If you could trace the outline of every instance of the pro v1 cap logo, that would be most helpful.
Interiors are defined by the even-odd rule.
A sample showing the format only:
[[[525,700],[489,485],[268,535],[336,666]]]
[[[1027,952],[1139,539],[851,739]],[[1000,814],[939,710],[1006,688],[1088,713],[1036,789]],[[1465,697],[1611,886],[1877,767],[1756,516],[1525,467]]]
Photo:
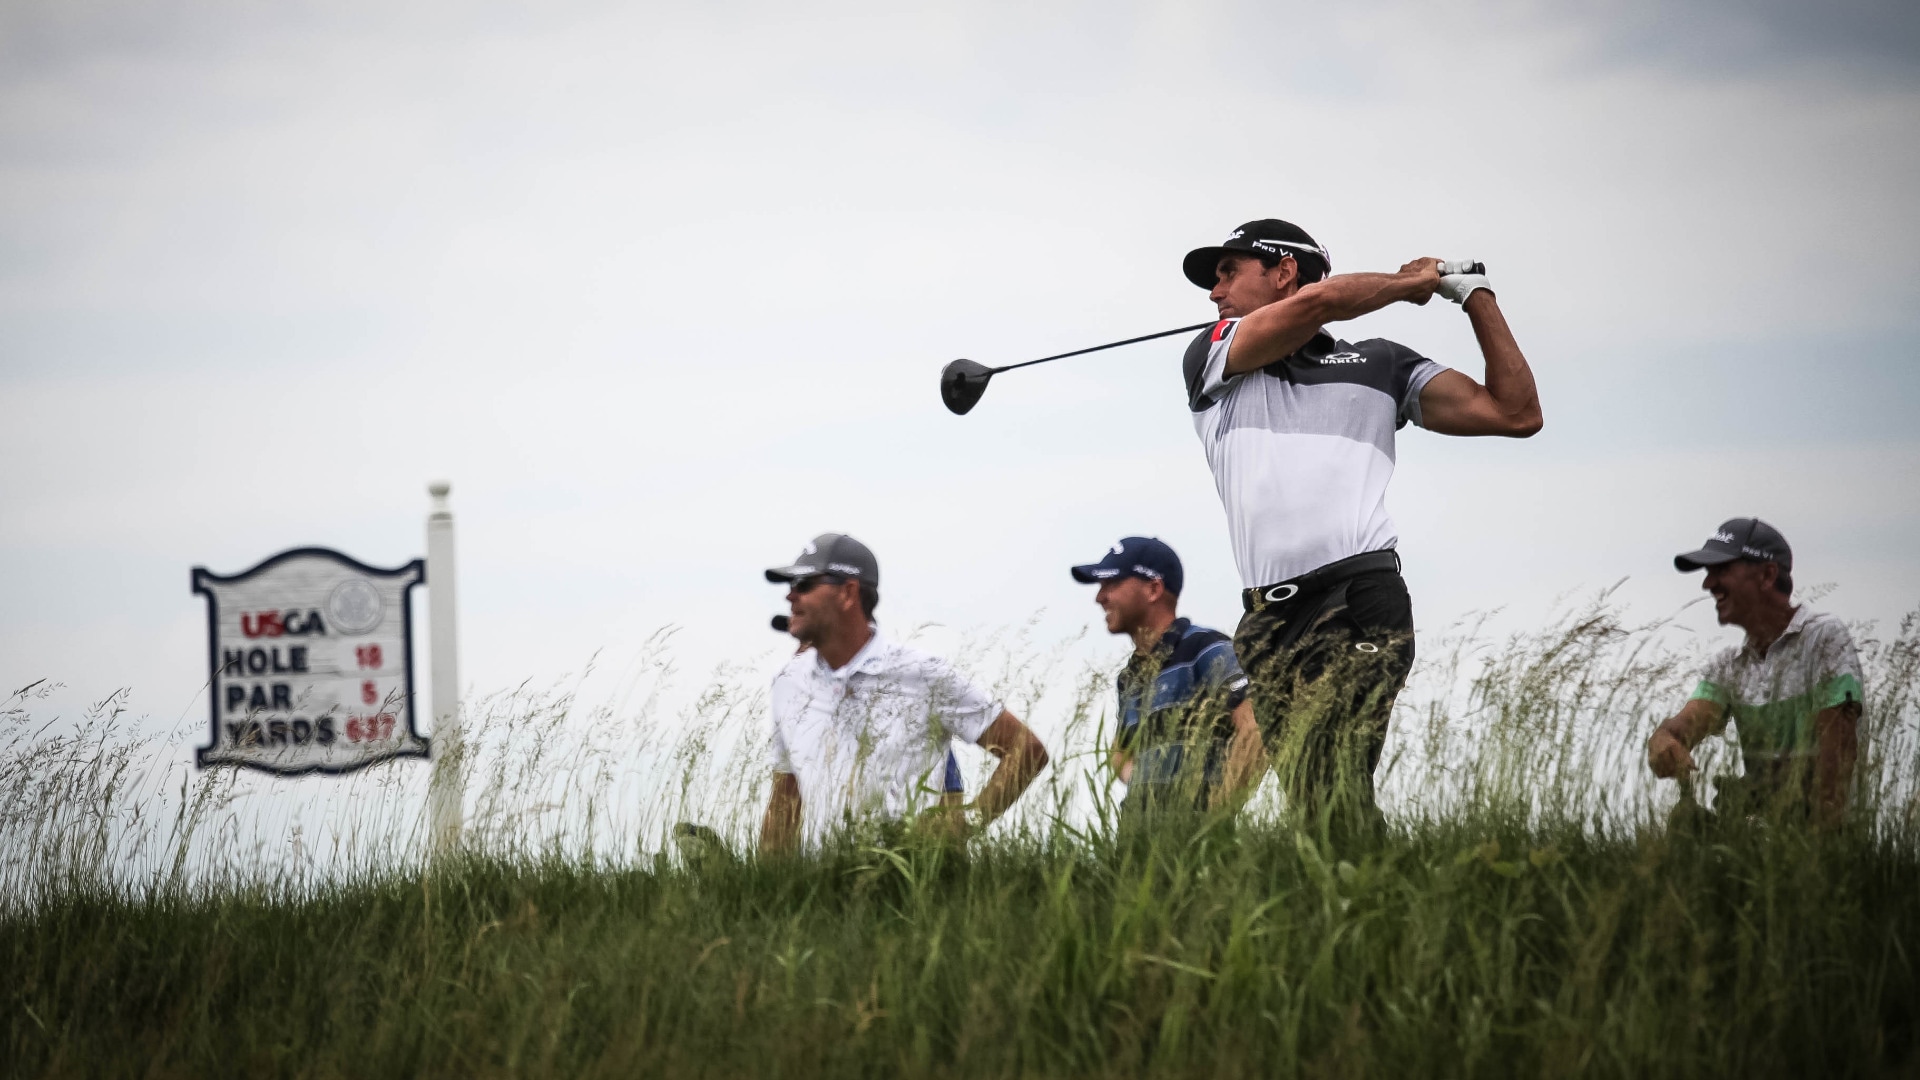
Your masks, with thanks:
[[[1685,572],[1716,566],[1744,558],[1777,563],[1783,571],[1792,571],[1792,551],[1783,535],[1771,525],[1757,518],[1736,518],[1725,521],[1698,550],[1677,555],[1673,558],[1677,570]]]

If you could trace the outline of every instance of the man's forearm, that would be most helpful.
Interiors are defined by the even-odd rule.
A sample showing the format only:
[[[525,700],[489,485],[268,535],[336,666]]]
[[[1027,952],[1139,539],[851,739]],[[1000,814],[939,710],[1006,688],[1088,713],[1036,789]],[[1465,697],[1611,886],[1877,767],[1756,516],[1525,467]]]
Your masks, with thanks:
[[[1350,320],[1381,309],[1393,303],[1430,297],[1433,291],[1429,279],[1433,276],[1420,270],[1388,273],[1363,272],[1331,276],[1323,281],[1303,287],[1296,297],[1308,296],[1322,323]]]
[[[1723,712],[1720,706],[1704,699],[1691,699],[1683,706],[1680,711],[1657,726],[1647,745],[1648,764],[1657,777],[1686,779],[1696,768],[1691,756],[1691,750],[1722,721]]]
[[[1483,288],[1467,298],[1465,308],[1485,362],[1485,385],[1488,393],[1508,417],[1524,422],[1533,430],[1538,430],[1542,417],[1536,382],[1529,366],[1499,308],[1494,293]]]
[[[1814,770],[1814,796],[1816,815],[1823,824],[1835,824],[1844,814],[1848,791],[1857,755],[1857,721],[1855,715],[1843,706],[1822,711],[1816,718],[1816,752]]]
[[[760,833],[759,850],[767,854],[784,854],[792,851],[795,846],[795,830],[793,821],[780,815],[776,806],[770,805],[764,815]]]
[[[1247,795],[1263,772],[1264,756],[1261,740],[1257,734],[1250,736],[1238,732],[1229,743],[1222,794],[1228,801],[1236,803]]]
[[[1359,273],[1336,275],[1304,287],[1289,297],[1246,315],[1237,327],[1225,372],[1230,375],[1258,369],[1290,354],[1308,342],[1323,325],[1360,317],[1402,300],[1423,300],[1433,294],[1432,282],[1438,278],[1429,271],[1404,271],[1396,273]]]
[[[1251,703],[1243,701],[1234,710],[1232,716],[1233,735],[1229,743],[1222,794],[1229,800],[1236,802],[1243,798],[1264,771],[1264,744],[1253,713]]]
[[[760,851],[769,854],[784,854],[797,849],[801,806],[797,779],[788,774],[776,774],[760,833]]]
[[[983,788],[973,806],[979,816],[978,825],[983,828],[999,817],[1018,800],[1047,763],[1047,754],[1036,744],[1024,744],[1001,758],[993,774]]]
[[[1712,730],[1716,721],[1717,708],[1706,701],[1696,699],[1689,702],[1675,715],[1662,722],[1659,728],[1674,736],[1689,750],[1697,746]]]
[[[981,734],[978,744],[999,759],[998,765],[971,808],[979,815],[978,825],[983,828],[1001,815],[1020,797],[1049,760],[1046,749],[1037,736],[1008,711],[1002,711],[998,718]]]

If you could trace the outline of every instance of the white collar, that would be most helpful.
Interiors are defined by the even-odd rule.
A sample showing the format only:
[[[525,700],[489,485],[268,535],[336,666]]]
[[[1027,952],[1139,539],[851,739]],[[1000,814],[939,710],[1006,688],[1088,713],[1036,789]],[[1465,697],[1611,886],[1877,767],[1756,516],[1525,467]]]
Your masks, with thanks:
[[[869,623],[870,639],[839,669],[830,668],[817,649],[813,650],[815,667],[818,673],[827,677],[842,680],[858,673],[864,673],[873,665],[879,662],[890,646],[883,639],[877,624]]]
[[[1783,632],[1782,637],[1787,635],[1801,632],[1813,614],[1807,604],[1796,605],[1792,618],[1787,627]]]
[[[1808,605],[1800,604],[1795,607],[1788,623],[1779,636],[1764,651],[1756,649],[1749,638],[1742,643],[1742,651],[1756,659],[1768,659],[1784,643],[1789,636],[1799,634],[1813,615]]]

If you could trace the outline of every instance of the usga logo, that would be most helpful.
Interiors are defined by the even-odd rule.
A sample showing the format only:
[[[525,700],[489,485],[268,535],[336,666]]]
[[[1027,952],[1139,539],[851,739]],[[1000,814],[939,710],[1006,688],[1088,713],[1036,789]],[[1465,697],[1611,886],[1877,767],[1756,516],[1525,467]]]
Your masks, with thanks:
[[[295,608],[284,611],[244,612],[239,616],[242,633],[249,638],[291,636],[300,636],[313,634],[326,635],[328,631],[316,609],[303,613]]]

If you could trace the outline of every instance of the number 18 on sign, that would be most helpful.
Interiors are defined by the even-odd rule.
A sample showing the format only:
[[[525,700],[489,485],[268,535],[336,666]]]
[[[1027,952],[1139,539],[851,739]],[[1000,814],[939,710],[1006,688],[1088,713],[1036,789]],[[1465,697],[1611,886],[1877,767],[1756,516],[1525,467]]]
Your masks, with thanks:
[[[192,587],[209,602],[211,744],[196,751],[198,765],[235,764],[285,775],[346,772],[398,756],[428,757],[429,743],[415,728],[410,589],[424,581],[425,566],[419,559],[394,569],[376,569],[328,548],[300,548],[278,554],[239,574],[224,577],[196,567]]]

